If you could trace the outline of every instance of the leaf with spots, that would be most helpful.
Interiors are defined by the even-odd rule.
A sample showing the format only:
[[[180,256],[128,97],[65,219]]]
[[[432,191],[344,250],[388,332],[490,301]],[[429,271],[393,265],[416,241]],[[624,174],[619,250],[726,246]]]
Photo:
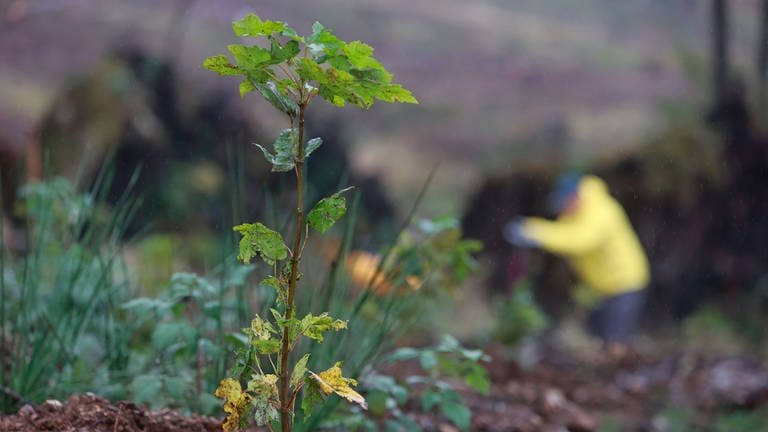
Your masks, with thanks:
[[[262,151],[265,157],[273,166],[272,171],[275,172],[283,172],[292,170],[295,166],[293,146],[293,135],[292,130],[289,128],[283,130],[278,137],[274,144],[274,153],[269,152],[266,148],[258,144],[253,144],[256,146]]]
[[[346,212],[346,202],[344,198],[341,194],[351,189],[351,187],[341,190],[329,197],[321,199],[308,214],[308,223],[312,228],[321,233],[325,232],[333,226]]]
[[[367,409],[367,404],[364,397],[351,387],[357,386],[357,381],[353,379],[343,377],[341,368],[342,362],[337,362],[334,366],[325,371],[318,373],[310,372],[310,376],[318,385],[321,392],[326,395],[334,393],[340,396],[350,402],[358,405],[364,409]]]
[[[268,228],[260,223],[254,223],[250,224],[243,224],[235,226],[233,230],[239,233],[243,236],[239,244],[239,253],[237,259],[245,263],[249,263],[255,256],[258,256],[269,265],[273,265],[277,261],[286,259],[288,255],[288,249],[279,233]]]

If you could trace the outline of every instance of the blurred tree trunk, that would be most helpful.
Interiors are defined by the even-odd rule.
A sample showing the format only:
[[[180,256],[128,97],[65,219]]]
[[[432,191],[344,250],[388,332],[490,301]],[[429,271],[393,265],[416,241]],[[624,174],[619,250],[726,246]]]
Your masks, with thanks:
[[[762,0],[761,5],[761,12],[759,16],[759,35],[757,55],[757,61],[758,89],[759,105],[761,110],[765,110],[766,86],[766,74],[768,67],[768,0]]]
[[[713,50],[712,54],[713,68],[713,92],[714,102],[716,106],[720,104],[727,90],[728,80],[728,67],[729,63],[728,48],[728,17],[727,0],[712,0],[712,34]]]

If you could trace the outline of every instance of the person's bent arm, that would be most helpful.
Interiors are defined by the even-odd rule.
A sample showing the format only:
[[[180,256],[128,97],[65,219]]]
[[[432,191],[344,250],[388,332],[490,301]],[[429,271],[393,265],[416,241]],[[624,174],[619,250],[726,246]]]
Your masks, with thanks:
[[[569,255],[577,255],[593,249],[600,243],[606,231],[605,220],[597,214],[583,216],[575,220],[561,221],[552,221],[540,218],[527,218],[522,226],[522,234],[536,243],[542,248],[554,253]]]

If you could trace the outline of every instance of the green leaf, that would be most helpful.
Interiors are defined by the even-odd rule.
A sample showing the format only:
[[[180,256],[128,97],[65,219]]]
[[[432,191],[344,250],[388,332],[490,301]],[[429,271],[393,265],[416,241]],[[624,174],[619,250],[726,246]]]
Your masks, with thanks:
[[[182,303],[191,298],[198,300],[214,297],[218,297],[218,289],[213,286],[208,280],[193,273],[183,272],[178,272],[171,275],[170,286],[170,296],[177,304]]]
[[[254,86],[274,107],[282,112],[294,117],[298,115],[299,111],[299,107],[293,98],[281,91],[277,85],[272,81],[269,81],[263,84],[258,84]],[[282,171],[285,171],[292,169],[292,164],[289,168]],[[289,131],[291,129],[285,129]]]
[[[420,351],[414,348],[408,347],[404,347],[396,350],[385,359],[389,362],[394,362],[413,359],[418,358],[420,354]]]
[[[342,49],[348,60],[355,70],[364,75],[366,79],[371,79],[383,83],[390,83],[392,79],[392,74],[387,71],[378,60],[372,56],[374,51],[373,47],[359,41],[353,41],[345,45]]]
[[[240,96],[242,97],[251,92],[255,90],[256,88],[248,79],[244,80],[240,83],[239,88]]]
[[[225,340],[227,344],[237,349],[244,349],[248,344],[248,337],[238,332],[236,333],[230,333],[225,336]]]
[[[284,30],[282,32],[282,36],[288,37],[299,42],[303,42],[305,38],[299,37],[295,29],[286,26]]]
[[[277,21],[272,21],[268,20],[264,21],[258,16],[252,13],[250,13],[239,20],[233,22],[233,31],[236,36],[245,37],[252,37],[265,36],[277,32],[284,32],[287,28],[283,22]]]
[[[368,375],[366,379],[366,388],[384,392],[392,396],[398,404],[402,404],[406,403],[409,397],[409,390],[405,386],[398,384],[393,377],[374,373],[375,374]]]
[[[433,219],[423,219],[419,221],[418,226],[421,231],[428,235],[434,235],[447,230],[459,228],[460,226],[458,219],[450,216],[446,216]]]
[[[484,395],[488,395],[490,390],[490,382],[488,376],[487,370],[481,366],[477,365],[473,365],[471,371],[466,375],[465,379],[465,383],[470,387]]]
[[[325,339],[323,333],[329,330],[339,331],[347,328],[347,322],[342,320],[334,319],[325,312],[318,316],[313,316],[310,312],[301,320],[299,332],[303,335],[321,342]]]
[[[295,388],[304,378],[307,372],[307,363],[311,354],[305,354],[299,359],[294,368],[290,380],[290,386]]]
[[[424,391],[420,397],[422,408],[425,412],[429,412],[438,404],[442,401],[442,397],[440,393],[435,391]]]
[[[160,351],[165,350],[173,344],[181,340],[189,345],[193,345],[197,338],[197,330],[189,324],[181,322],[164,322],[157,325],[152,334],[152,343],[155,348]]]
[[[276,322],[280,329],[280,333],[282,333],[284,329],[288,328],[288,335],[289,345],[292,345],[295,341],[299,333],[300,333],[301,321],[292,316],[290,319],[285,319],[283,315],[276,309],[270,307],[270,312],[271,312]]]
[[[228,49],[232,54],[238,64],[238,69],[255,69],[262,68],[270,64],[272,57],[269,50],[256,46],[248,46],[237,44],[232,44],[227,46]]]
[[[374,97],[385,102],[393,103],[395,102],[415,104],[418,104],[418,100],[414,97],[410,91],[404,88],[399,84],[388,84],[380,87],[374,92]]]
[[[318,137],[317,137],[310,139],[306,144],[304,151],[304,159],[305,159],[309,158],[312,153],[323,143],[322,139]]]
[[[330,30],[325,28],[321,23],[315,22],[312,27],[312,34],[305,39],[310,49],[311,50],[317,52],[325,52],[326,54],[335,55],[338,50],[344,45],[344,42],[336,37],[334,33]]]
[[[275,261],[287,259],[288,249],[279,233],[268,228],[260,223],[254,223],[252,224],[243,224],[235,226],[233,230],[240,233],[243,237],[239,244],[239,253],[237,258],[244,263],[250,262],[253,257],[258,256],[269,265],[274,265]]]
[[[250,13],[239,20],[233,22],[233,30],[235,35],[243,37],[248,36],[260,36],[263,26],[263,22],[260,17],[252,13]]]
[[[243,72],[230,62],[226,55],[217,55],[206,58],[202,65],[207,69],[213,71],[221,75],[228,76],[233,76],[242,75]]]
[[[299,43],[295,40],[288,41],[285,45],[281,46],[275,37],[270,36],[270,51],[272,58],[272,60],[275,64],[284,62],[296,56],[300,51]]]
[[[421,368],[425,371],[429,371],[434,369],[437,365],[438,361],[434,351],[430,350],[425,350],[420,354],[419,359]]]
[[[210,393],[202,392],[197,395],[197,403],[200,408],[198,412],[204,413],[208,413],[208,416],[215,412],[217,415],[221,408],[221,401],[212,394]]]
[[[175,398],[180,399],[185,396],[185,394],[190,387],[184,378],[171,376],[167,376],[162,379],[165,388],[169,396]]]
[[[284,325],[285,319],[283,315],[276,309],[274,308],[270,308],[270,312],[272,313],[273,317],[278,324],[282,327]]]
[[[269,276],[261,282],[260,285],[270,287],[276,291],[277,295],[278,302],[284,304],[287,300],[287,287],[281,283],[281,280],[274,276]]]
[[[254,340],[252,343],[253,346],[259,354],[266,355],[274,354],[280,352],[281,344],[279,340],[272,339],[268,340]]]
[[[445,334],[442,338],[440,343],[436,349],[442,352],[452,352],[461,349],[460,342],[453,336],[449,334]]]
[[[316,62],[309,58],[301,58],[296,66],[296,70],[300,77],[305,81],[314,81],[322,85],[327,79],[325,70]]]
[[[370,411],[374,416],[381,416],[386,413],[388,408],[387,403],[389,396],[384,392],[380,390],[374,390],[367,393],[366,396]]]
[[[331,196],[319,201],[309,213],[307,219],[309,225],[320,233],[324,233],[338,221],[346,212],[346,200],[339,194],[341,194],[351,189],[351,187],[340,190]]]
[[[164,315],[170,310],[173,305],[171,302],[161,299],[137,298],[119,305],[121,309],[133,310],[139,322],[142,322],[146,319],[151,318],[153,314]]]
[[[421,426],[417,422],[411,418],[407,416],[402,416],[398,418],[386,420],[386,432],[422,432],[423,430]]]
[[[134,378],[131,383],[131,389],[134,395],[133,400],[137,403],[151,403],[156,401],[160,392],[161,392],[163,383],[162,378],[156,375],[150,374],[148,375],[139,375]]]
[[[448,399],[450,400],[445,400],[440,404],[440,408],[442,415],[453,423],[462,431],[468,431],[470,426],[471,418],[471,412],[460,400],[456,400]]]
[[[255,144],[264,154],[266,159],[273,165],[272,172],[282,172],[289,171],[294,168],[293,135],[291,129],[284,129],[280,134],[274,144],[274,154],[271,153],[263,147],[261,145]]]
[[[309,377],[305,378],[304,395],[301,406],[305,418],[309,418],[313,410],[324,401],[324,397],[320,387],[319,383]]]

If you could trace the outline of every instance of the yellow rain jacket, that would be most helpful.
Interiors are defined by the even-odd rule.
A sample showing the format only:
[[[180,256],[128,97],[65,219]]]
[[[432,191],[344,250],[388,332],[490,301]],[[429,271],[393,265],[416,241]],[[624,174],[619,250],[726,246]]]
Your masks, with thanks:
[[[555,221],[538,218],[526,218],[522,228],[523,235],[539,243],[540,247],[553,253],[563,255],[581,279],[601,296],[606,297],[644,288],[649,280],[649,264],[641,245],[622,207],[608,192],[605,183],[595,176],[583,176],[578,187],[579,205],[574,211],[562,215]]]

